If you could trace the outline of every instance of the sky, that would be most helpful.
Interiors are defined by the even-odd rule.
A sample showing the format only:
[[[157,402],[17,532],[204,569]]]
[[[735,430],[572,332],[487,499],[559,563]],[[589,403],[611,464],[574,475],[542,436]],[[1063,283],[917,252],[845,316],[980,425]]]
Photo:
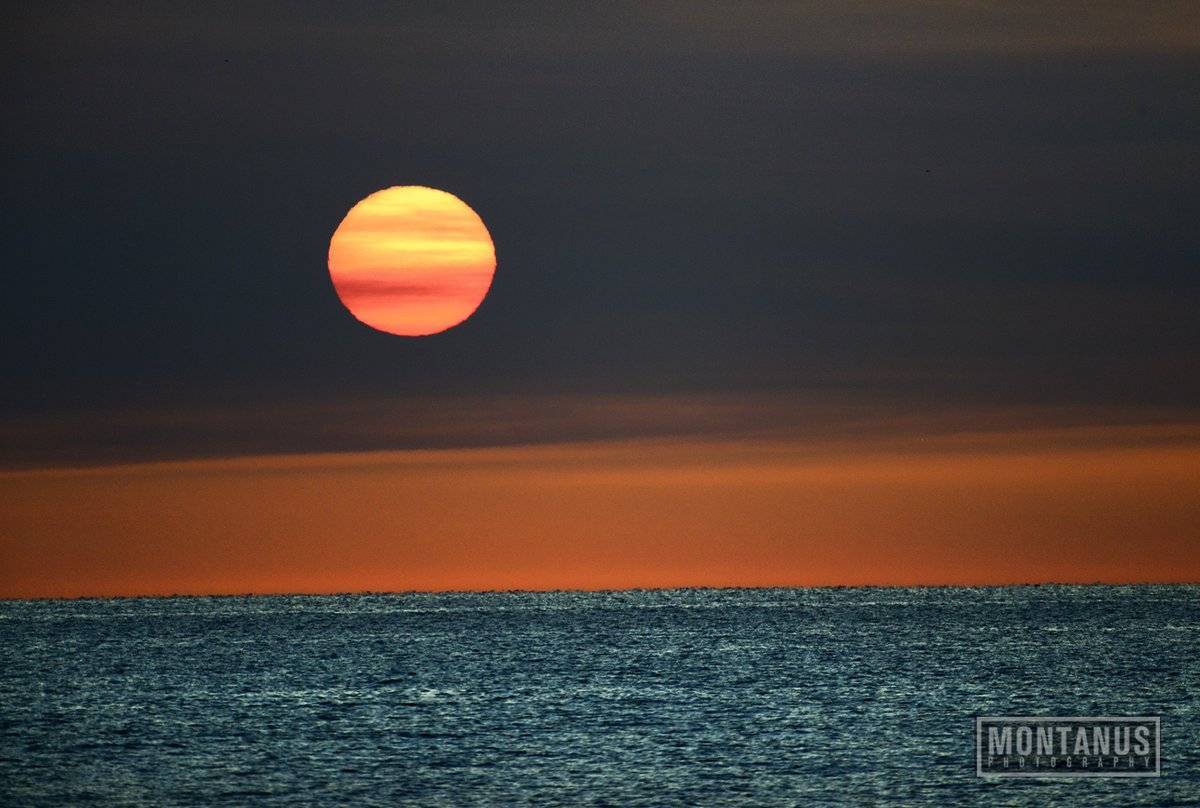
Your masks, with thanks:
[[[1200,60],[1200,8],[1189,2],[906,2],[546,4],[240,3],[227,5],[36,3],[15,11],[0,37],[5,293],[0,299],[0,596],[714,585],[1200,580]],[[338,302],[326,262],[331,234],[356,202],[391,185],[425,185],[455,193],[485,221],[498,259],[489,295],[465,323],[433,337],[403,338],[365,328]]]

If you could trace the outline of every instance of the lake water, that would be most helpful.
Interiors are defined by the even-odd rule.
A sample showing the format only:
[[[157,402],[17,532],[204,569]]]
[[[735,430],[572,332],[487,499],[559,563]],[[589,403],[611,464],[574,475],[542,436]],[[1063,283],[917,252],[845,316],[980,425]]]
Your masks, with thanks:
[[[0,602],[0,803],[7,805],[120,804],[603,804],[1200,805],[1200,587],[1054,587],[995,588],[686,590],[591,593],[497,593],[137,599]],[[1162,715],[1163,778],[1130,780],[984,781],[974,775],[974,715]]]

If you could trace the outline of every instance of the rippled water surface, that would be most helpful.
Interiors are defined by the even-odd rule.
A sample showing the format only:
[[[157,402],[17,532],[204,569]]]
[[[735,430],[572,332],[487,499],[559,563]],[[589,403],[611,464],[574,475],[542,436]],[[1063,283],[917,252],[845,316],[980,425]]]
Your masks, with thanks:
[[[998,589],[687,590],[598,593],[433,594],[0,602],[0,804],[185,804],[308,803],[331,804],[855,804],[1200,805],[1200,587],[1018,587]],[[981,781],[973,774],[975,714],[1162,715],[1163,778],[1116,781]]]

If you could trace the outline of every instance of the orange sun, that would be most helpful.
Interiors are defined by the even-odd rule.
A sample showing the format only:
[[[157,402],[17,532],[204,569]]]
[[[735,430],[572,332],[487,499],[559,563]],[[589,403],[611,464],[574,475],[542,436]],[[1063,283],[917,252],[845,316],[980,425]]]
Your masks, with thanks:
[[[422,336],[442,332],[466,320],[479,306],[489,289],[497,266],[493,242],[482,220],[467,204],[448,192],[421,186],[398,186],[375,192],[353,206],[331,238],[328,263],[331,278],[339,299],[356,319],[377,330],[404,336]]]

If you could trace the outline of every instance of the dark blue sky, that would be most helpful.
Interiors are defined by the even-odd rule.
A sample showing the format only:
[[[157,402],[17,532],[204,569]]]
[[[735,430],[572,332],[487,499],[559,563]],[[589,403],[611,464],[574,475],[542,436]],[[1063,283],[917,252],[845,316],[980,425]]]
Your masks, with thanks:
[[[827,4],[562,6],[461,4],[426,11],[399,4],[232,4],[180,12],[176,4],[32,4],[8,23],[4,37],[2,299],[3,405],[13,419],[127,408],[468,394],[638,394],[848,391],[869,398],[1075,406],[1194,407],[1200,396],[1200,13],[1194,3],[1013,3],[994,6],[881,3]],[[327,240],[348,208],[368,193],[393,184],[426,184],[454,192],[481,213],[497,244],[499,265],[492,292],[468,323],[441,336],[411,341],[366,330],[343,311],[326,277]]]

